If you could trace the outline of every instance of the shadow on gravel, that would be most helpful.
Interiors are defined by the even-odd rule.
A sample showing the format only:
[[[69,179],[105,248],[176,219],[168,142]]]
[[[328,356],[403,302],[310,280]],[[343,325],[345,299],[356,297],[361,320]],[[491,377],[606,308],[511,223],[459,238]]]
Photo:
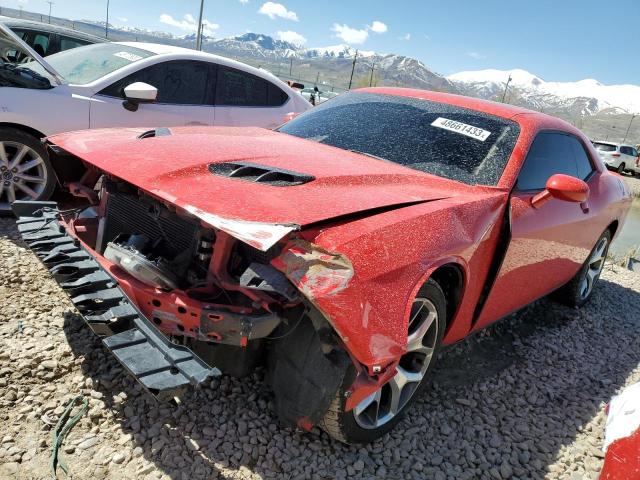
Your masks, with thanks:
[[[224,377],[186,395],[180,406],[157,403],[128,377],[76,314],[68,313],[64,326],[67,338],[86,375],[92,379],[94,388],[104,393],[103,401],[148,460],[172,478],[207,478],[239,471],[275,478],[327,478],[376,476],[387,478],[507,478],[516,477],[539,478],[556,473],[550,467],[565,455],[580,478],[596,478],[601,465],[599,432],[591,442],[565,451],[623,384],[640,359],[637,339],[640,332],[640,293],[603,279],[590,303],[581,310],[570,309],[542,300],[478,335],[445,350],[434,374],[432,388],[417,401],[399,427],[382,439],[364,448],[339,444],[322,433],[306,434],[279,427],[270,409],[270,396],[260,371],[242,380]]]

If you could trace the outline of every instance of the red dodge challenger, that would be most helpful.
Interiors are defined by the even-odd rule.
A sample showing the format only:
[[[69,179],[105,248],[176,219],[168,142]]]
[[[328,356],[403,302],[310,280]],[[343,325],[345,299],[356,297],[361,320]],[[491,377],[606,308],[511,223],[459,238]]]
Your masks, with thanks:
[[[164,129],[109,129],[60,134],[47,140],[51,161],[84,172],[68,189],[82,199],[80,207],[62,209],[54,202],[15,202],[14,209],[24,241],[37,253],[92,328],[121,363],[156,397],[167,400],[221,372],[241,376],[265,364],[280,419],[306,429],[319,424],[330,436],[347,443],[367,443],[392,429],[425,385],[441,347],[455,342],[551,292],[567,305],[581,306],[593,295],[610,243],[623,224],[632,199],[620,176],[607,172],[587,137],[567,123],[544,114],[465,97],[408,89],[374,88],[342,94],[276,129],[191,127]]]

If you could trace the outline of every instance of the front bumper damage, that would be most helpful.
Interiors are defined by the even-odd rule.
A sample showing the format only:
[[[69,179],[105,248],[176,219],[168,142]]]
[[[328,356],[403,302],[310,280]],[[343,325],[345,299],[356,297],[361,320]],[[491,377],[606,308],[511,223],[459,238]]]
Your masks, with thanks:
[[[103,343],[123,366],[152,394],[159,400],[169,400],[180,396],[189,385],[196,386],[221,373],[218,369],[207,364],[186,347],[174,344],[164,335],[136,308],[116,282],[76,239],[72,238],[58,222],[58,208],[55,202],[18,201],[13,204],[13,211],[18,218],[17,225],[24,241],[50,271],[53,277],[65,291],[90,328],[103,339]]]

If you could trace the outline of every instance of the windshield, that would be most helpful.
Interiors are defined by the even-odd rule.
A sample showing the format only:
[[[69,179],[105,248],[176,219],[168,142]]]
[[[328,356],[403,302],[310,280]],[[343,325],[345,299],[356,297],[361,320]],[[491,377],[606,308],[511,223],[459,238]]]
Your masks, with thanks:
[[[98,43],[64,51],[46,57],[46,61],[69,83],[82,85],[90,83],[106,75],[130,64],[153,55],[153,53],[139,48],[113,43]],[[32,61],[23,65],[41,74],[44,70],[37,62]]]
[[[594,142],[594,146],[595,146],[597,150],[605,152],[613,152],[617,150],[617,147],[614,145],[603,143]]]
[[[303,114],[280,127],[279,131],[295,136],[384,159],[417,170],[470,184],[496,185],[499,180],[513,149],[519,133],[519,126],[514,122],[476,111],[432,101],[390,95],[352,92],[340,95]]]

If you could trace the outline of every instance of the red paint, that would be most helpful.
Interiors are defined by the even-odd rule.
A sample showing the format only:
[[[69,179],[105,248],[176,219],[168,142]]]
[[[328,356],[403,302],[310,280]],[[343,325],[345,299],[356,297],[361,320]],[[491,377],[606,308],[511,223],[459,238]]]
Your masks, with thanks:
[[[346,285],[330,283],[336,278],[298,275],[300,285],[311,285],[305,293],[331,323],[354,358],[372,372],[374,367],[393,366],[404,351],[410,305],[418,290],[439,266],[453,263],[463,272],[463,295],[454,317],[448,320],[444,343],[452,343],[562,285],[578,270],[601,233],[616,220],[622,225],[631,202],[630,195],[619,179],[607,171],[586,136],[560,119],[506,105],[441,93],[407,89],[380,88],[362,90],[431,100],[487,112],[519,123],[521,134],[497,187],[471,186],[276,132],[254,128],[188,127],[172,129],[172,135],[141,140],[136,137],[146,129],[113,129],[68,133],[51,137],[52,142],[99,169],[127,181],[182,211],[190,210],[235,220],[291,225],[302,230],[288,235],[316,245],[331,258],[338,256],[349,261],[354,273]],[[588,181],[589,199],[582,204],[551,198],[534,209],[531,202],[534,193],[512,193],[519,170],[537,133],[543,130],[559,130],[578,136],[590,153],[597,170]],[[211,175],[208,164],[239,160],[293,170],[316,177],[312,182],[293,187],[274,187]],[[510,213],[511,240],[484,309],[474,325],[474,317],[499,240],[503,219]],[[210,269],[211,278],[226,288],[234,288],[223,267],[230,247],[219,244]],[[344,217],[355,213],[418,201],[424,202],[359,218]],[[144,289],[119,275],[133,300],[145,300]],[[566,179],[551,185],[556,197],[568,189]],[[570,183],[572,200],[579,199],[583,186],[577,182]],[[286,274],[287,264],[282,257],[273,263]],[[270,299],[259,296],[264,307]]]

